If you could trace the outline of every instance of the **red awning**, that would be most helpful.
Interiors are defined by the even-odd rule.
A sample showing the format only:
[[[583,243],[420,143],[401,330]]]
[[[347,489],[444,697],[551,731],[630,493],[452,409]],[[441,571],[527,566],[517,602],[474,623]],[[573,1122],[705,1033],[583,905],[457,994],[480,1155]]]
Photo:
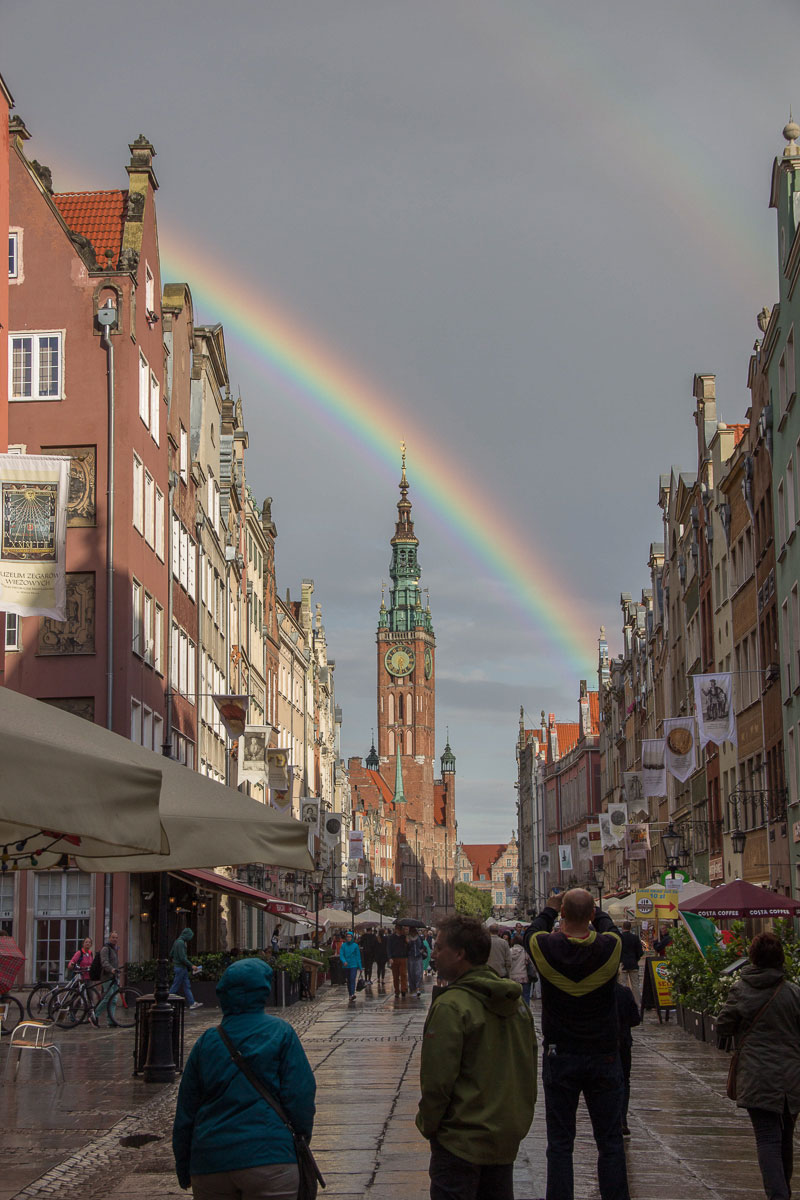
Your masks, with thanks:
[[[229,878],[209,869],[195,869],[172,872],[176,876],[184,878],[201,885],[235,897],[274,914],[286,913],[306,916],[306,909],[301,905],[279,899],[259,889]]]

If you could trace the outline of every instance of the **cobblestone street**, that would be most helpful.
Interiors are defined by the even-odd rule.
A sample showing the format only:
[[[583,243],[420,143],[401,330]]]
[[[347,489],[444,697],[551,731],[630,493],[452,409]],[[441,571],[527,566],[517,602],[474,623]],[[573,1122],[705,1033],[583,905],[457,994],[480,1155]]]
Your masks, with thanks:
[[[0,1198],[46,1196],[125,1199],[183,1196],[173,1171],[169,1132],[177,1086],[155,1087],[130,1077],[133,1031],[80,1029],[60,1036],[67,1082],[60,1090],[51,1080],[49,1063],[22,1063],[18,1082],[4,1084],[0,1098],[4,1153]],[[361,997],[351,1010],[342,988],[325,988],[313,1005],[294,1005],[284,1013],[300,1034],[318,1081],[317,1111],[313,1147],[329,1187],[321,1195],[355,1200],[367,1194],[372,1200],[409,1200],[428,1196],[427,1147],[413,1125],[417,1105],[420,1040],[429,997],[396,1001],[390,996]],[[728,1057],[648,1013],[643,1028],[635,1030],[629,1148],[631,1194],[634,1200],[747,1200],[763,1195],[749,1120],[724,1095]],[[544,1103],[540,1094],[533,1128],[521,1149],[516,1168],[516,1200],[535,1200],[545,1194]],[[594,1148],[586,1115],[581,1111],[576,1149],[576,1197],[587,1200],[597,1197]],[[187,1043],[220,1017],[217,1009],[203,1009],[187,1021]],[[160,1137],[140,1149],[125,1148],[119,1140],[139,1132]],[[487,1086],[504,1086],[498,1078]]]

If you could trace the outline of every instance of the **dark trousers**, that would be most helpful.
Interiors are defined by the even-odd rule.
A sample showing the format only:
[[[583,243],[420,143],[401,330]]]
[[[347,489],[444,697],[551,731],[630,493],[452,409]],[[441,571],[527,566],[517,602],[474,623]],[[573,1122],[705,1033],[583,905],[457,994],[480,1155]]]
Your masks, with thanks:
[[[383,983],[385,979],[386,964],[386,960],[381,961],[379,960],[375,960],[376,979],[379,983]]]
[[[362,958],[364,974],[366,979],[371,981],[374,958],[373,954],[371,952],[362,950]]]
[[[630,1079],[632,1063],[632,1046],[623,1044],[620,1047],[620,1058],[623,1075],[624,1092],[623,1097],[622,1123],[627,1125],[627,1119],[630,1095]]]
[[[747,1109],[755,1134],[758,1160],[767,1200],[789,1200],[791,1193],[790,1185],[793,1171],[793,1137],[796,1115],[789,1112],[788,1106],[785,1102],[783,1112],[752,1108]]]
[[[454,1155],[432,1138],[429,1172],[431,1181],[430,1194],[431,1200],[514,1200],[513,1185],[513,1164],[474,1164]]]
[[[627,1179],[626,1163],[621,1128],[624,1087],[619,1054],[550,1054],[546,1048],[543,1066],[547,1137],[547,1181],[546,1200],[574,1200],[573,1149],[576,1130],[576,1114],[581,1092],[587,1106],[598,1151],[598,1181],[602,1200],[630,1200]]]

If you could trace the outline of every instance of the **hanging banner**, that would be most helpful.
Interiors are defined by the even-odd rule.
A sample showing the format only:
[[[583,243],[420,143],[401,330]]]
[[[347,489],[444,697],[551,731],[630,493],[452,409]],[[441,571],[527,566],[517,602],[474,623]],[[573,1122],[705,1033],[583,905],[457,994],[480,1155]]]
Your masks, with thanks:
[[[611,819],[609,813],[601,813],[599,816],[599,824],[602,850],[617,848],[619,844],[615,830],[611,823]]]
[[[245,729],[243,736],[239,738],[239,746],[237,779],[239,784],[246,780],[264,784],[267,776],[267,762],[266,758],[267,744],[271,730],[270,726],[250,726]]]
[[[271,804],[280,811],[288,813],[292,804],[289,756],[288,750],[268,747],[266,752],[267,772],[267,785],[270,791]]]
[[[627,805],[623,803],[612,803],[607,804],[607,812],[600,815],[600,822],[602,849],[612,849],[619,848],[624,842],[627,823]]]
[[[544,872],[549,872],[551,864],[551,857],[548,852],[544,852],[539,855],[539,868]]]
[[[363,831],[359,830],[349,832],[349,858],[351,861],[362,859],[364,856]]]
[[[737,746],[737,735],[732,696],[732,673],[693,675],[696,714],[698,725],[700,746],[704,747],[709,741],[719,746],[726,740]]]
[[[308,825],[311,832],[318,833],[319,829],[319,822],[320,802],[319,798],[313,797],[301,797],[300,802],[300,820]]]
[[[626,833],[626,857],[630,860],[645,860],[650,846],[650,836],[649,825],[645,823],[632,823],[627,826]]]
[[[642,771],[643,793],[645,797],[665,797],[667,792],[665,758],[665,745],[663,739],[642,740]]]
[[[70,458],[38,455],[0,454],[0,610],[21,616],[37,615],[61,622],[66,621],[66,537]]]
[[[570,845],[559,845],[559,866],[561,871],[569,871],[573,870],[572,850]]]
[[[592,856],[602,854],[603,848],[599,821],[587,824],[587,833],[589,841],[589,851]]]
[[[629,811],[634,811],[642,807],[647,808],[644,804],[644,795],[642,773],[635,771],[623,772],[623,784],[626,802],[629,806]]]
[[[693,773],[697,767],[695,723],[694,717],[666,718],[663,723],[665,739],[665,766],[667,771],[680,781],[685,782]]]
[[[340,844],[343,824],[341,815],[335,814],[328,814],[323,821],[323,839],[328,848],[332,849]]]
[[[249,695],[221,695],[214,694],[211,698],[219,713],[220,718],[229,737],[233,740],[241,738],[245,731],[249,700]]]
[[[577,836],[577,848],[579,861],[588,861],[591,855],[590,841],[588,831],[582,831]]]

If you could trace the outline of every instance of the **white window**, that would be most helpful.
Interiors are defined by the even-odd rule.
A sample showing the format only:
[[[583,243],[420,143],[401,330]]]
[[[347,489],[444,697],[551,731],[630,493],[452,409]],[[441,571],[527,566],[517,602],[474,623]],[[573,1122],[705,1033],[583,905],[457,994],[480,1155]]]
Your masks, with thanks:
[[[146,663],[152,667],[154,658],[154,636],[153,631],[154,609],[154,602],[153,597],[145,591],[144,597],[143,632],[143,656]]]
[[[138,656],[143,654],[143,633],[142,588],[140,583],[134,579],[132,583],[132,649]]]
[[[163,674],[164,667],[163,654],[163,643],[164,611],[162,606],[156,601],[155,606],[153,636],[153,664],[155,669],[159,674]]]
[[[21,623],[20,618],[17,614],[5,613],[5,651],[16,651],[21,649]]]
[[[146,427],[149,427],[150,411],[150,401],[149,388],[150,374],[148,361],[140,351],[139,366],[139,411],[140,417]]]
[[[162,753],[163,739],[163,720],[158,714],[153,713],[153,749],[158,753]]]
[[[132,698],[131,703],[130,740],[141,745],[141,732],[142,726],[141,722],[142,712],[142,707],[140,702]]]
[[[145,471],[144,480],[144,534],[145,540],[151,547],[155,546],[155,483],[149,472]]]
[[[150,423],[151,435],[156,445],[160,444],[160,385],[155,375],[151,372],[150,379]]]
[[[154,546],[156,553],[163,563],[164,560],[165,546],[165,504],[164,495],[156,484],[155,491],[155,541]]]
[[[779,362],[778,375],[779,405],[779,420],[786,411],[788,396],[787,387],[786,357],[784,353]]]
[[[188,636],[181,630],[179,634],[179,665],[178,688],[181,693],[185,695],[188,690]]]
[[[133,525],[140,533],[144,533],[144,468],[141,460],[134,453],[133,460]]]
[[[9,246],[8,275],[9,279],[17,280],[19,274],[19,236],[18,232],[9,232]]]
[[[185,429],[181,424],[179,438],[179,450],[180,456],[179,467],[180,477],[183,483],[187,483],[188,477],[188,435]]]
[[[790,630],[788,604],[788,600],[783,602],[781,613],[781,635],[783,643],[783,661],[784,663],[786,692],[787,696],[791,694],[792,690],[792,651],[790,637]]]
[[[188,583],[187,590],[189,595],[192,599],[196,599],[196,545],[192,538],[188,536]]]
[[[187,656],[187,685],[185,693],[191,703],[194,704],[195,700],[196,658],[196,648],[194,643],[188,639]]]
[[[143,706],[142,715],[142,745],[149,749],[153,749],[153,712],[147,706]]]
[[[61,400],[63,393],[63,354],[62,350],[63,334],[59,332],[39,332],[27,334],[10,334],[9,375],[9,400]]]
[[[187,531],[179,524],[179,579],[183,588],[188,591],[188,562],[189,540]]]
[[[145,263],[145,301],[146,309],[148,314],[155,312],[154,283],[154,278],[153,273],[149,266],[149,264]]]
[[[179,579],[180,563],[180,525],[174,513],[171,513],[172,556],[172,574],[175,579]]]
[[[171,655],[171,685],[177,689],[179,678],[179,628],[173,621],[172,628]]]

